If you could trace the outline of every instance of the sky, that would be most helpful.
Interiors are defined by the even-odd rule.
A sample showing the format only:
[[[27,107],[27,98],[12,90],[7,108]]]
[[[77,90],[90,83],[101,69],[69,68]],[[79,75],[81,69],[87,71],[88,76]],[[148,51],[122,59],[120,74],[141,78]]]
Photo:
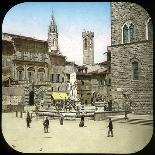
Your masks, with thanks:
[[[84,30],[94,32],[94,59],[95,63],[102,62],[106,60],[106,55],[104,54],[107,50],[107,46],[110,46],[111,42],[111,11],[109,2],[25,2],[17,5],[11,8],[7,13],[4,18],[2,26],[2,32],[16,34],[43,40],[47,40],[48,34],[48,28],[50,24],[51,19],[52,11],[53,10],[57,26],[58,27],[59,43],[60,52],[67,57],[67,61],[73,61],[81,66],[83,62],[83,50],[82,33]]]

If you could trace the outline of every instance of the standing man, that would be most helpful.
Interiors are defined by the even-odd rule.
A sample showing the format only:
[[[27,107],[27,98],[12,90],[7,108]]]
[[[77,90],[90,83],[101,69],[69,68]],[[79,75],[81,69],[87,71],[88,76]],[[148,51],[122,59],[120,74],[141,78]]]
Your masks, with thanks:
[[[108,132],[108,136],[106,137],[109,137],[111,132],[111,136],[112,138],[113,136],[113,125],[110,117],[109,119],[109,125],[107,127],[109,128]]]
[[[64,116],[61,114],[60,119],[60,125],[63,125]]]
[[[43,121],[44,128],[44,132],[47,133],[48,133],[49,123],[48,117],[47,116],[44,122]]]
[[[81,117],[81,120],[79,124],[79,127],[84,127],[84,112]]]
[[[29,112],[27,112],[26,122],[27,124],[27,128],[30,128],[31,118]]]

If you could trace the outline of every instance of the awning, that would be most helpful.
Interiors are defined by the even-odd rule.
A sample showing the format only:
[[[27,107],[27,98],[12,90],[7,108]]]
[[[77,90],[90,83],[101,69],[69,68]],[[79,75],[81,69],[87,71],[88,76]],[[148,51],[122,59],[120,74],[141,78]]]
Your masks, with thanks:
[[[51,94],[54,100],[63,100],[68,99],[68,97],[67,93],[59,92],[52,92],[52,94]]]

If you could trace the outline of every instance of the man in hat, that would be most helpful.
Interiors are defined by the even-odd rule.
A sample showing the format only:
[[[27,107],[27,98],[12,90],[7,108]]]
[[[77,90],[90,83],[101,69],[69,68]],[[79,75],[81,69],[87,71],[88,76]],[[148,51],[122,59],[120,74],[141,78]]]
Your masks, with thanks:
[[[109,125],[107,127],[109,128],[108,132],[108,136],[106,137],[109,137],[111,132],[111,136],[112,138],[113,136],[113,125],[110,117],[109,119]]]

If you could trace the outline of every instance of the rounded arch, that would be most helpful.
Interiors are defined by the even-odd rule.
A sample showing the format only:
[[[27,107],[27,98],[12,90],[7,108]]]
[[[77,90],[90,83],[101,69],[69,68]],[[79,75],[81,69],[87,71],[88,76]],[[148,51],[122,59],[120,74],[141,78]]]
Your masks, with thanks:
[[[24,71],[24,68],[21,66],[19,66],[15,69],[17,70]]]
[[[35,71],[34,67],[30,67],[26,70],[29,71]]]
[[[45,69],[44,68],[40,68],[39,67],[38,72],[45,72]]]

